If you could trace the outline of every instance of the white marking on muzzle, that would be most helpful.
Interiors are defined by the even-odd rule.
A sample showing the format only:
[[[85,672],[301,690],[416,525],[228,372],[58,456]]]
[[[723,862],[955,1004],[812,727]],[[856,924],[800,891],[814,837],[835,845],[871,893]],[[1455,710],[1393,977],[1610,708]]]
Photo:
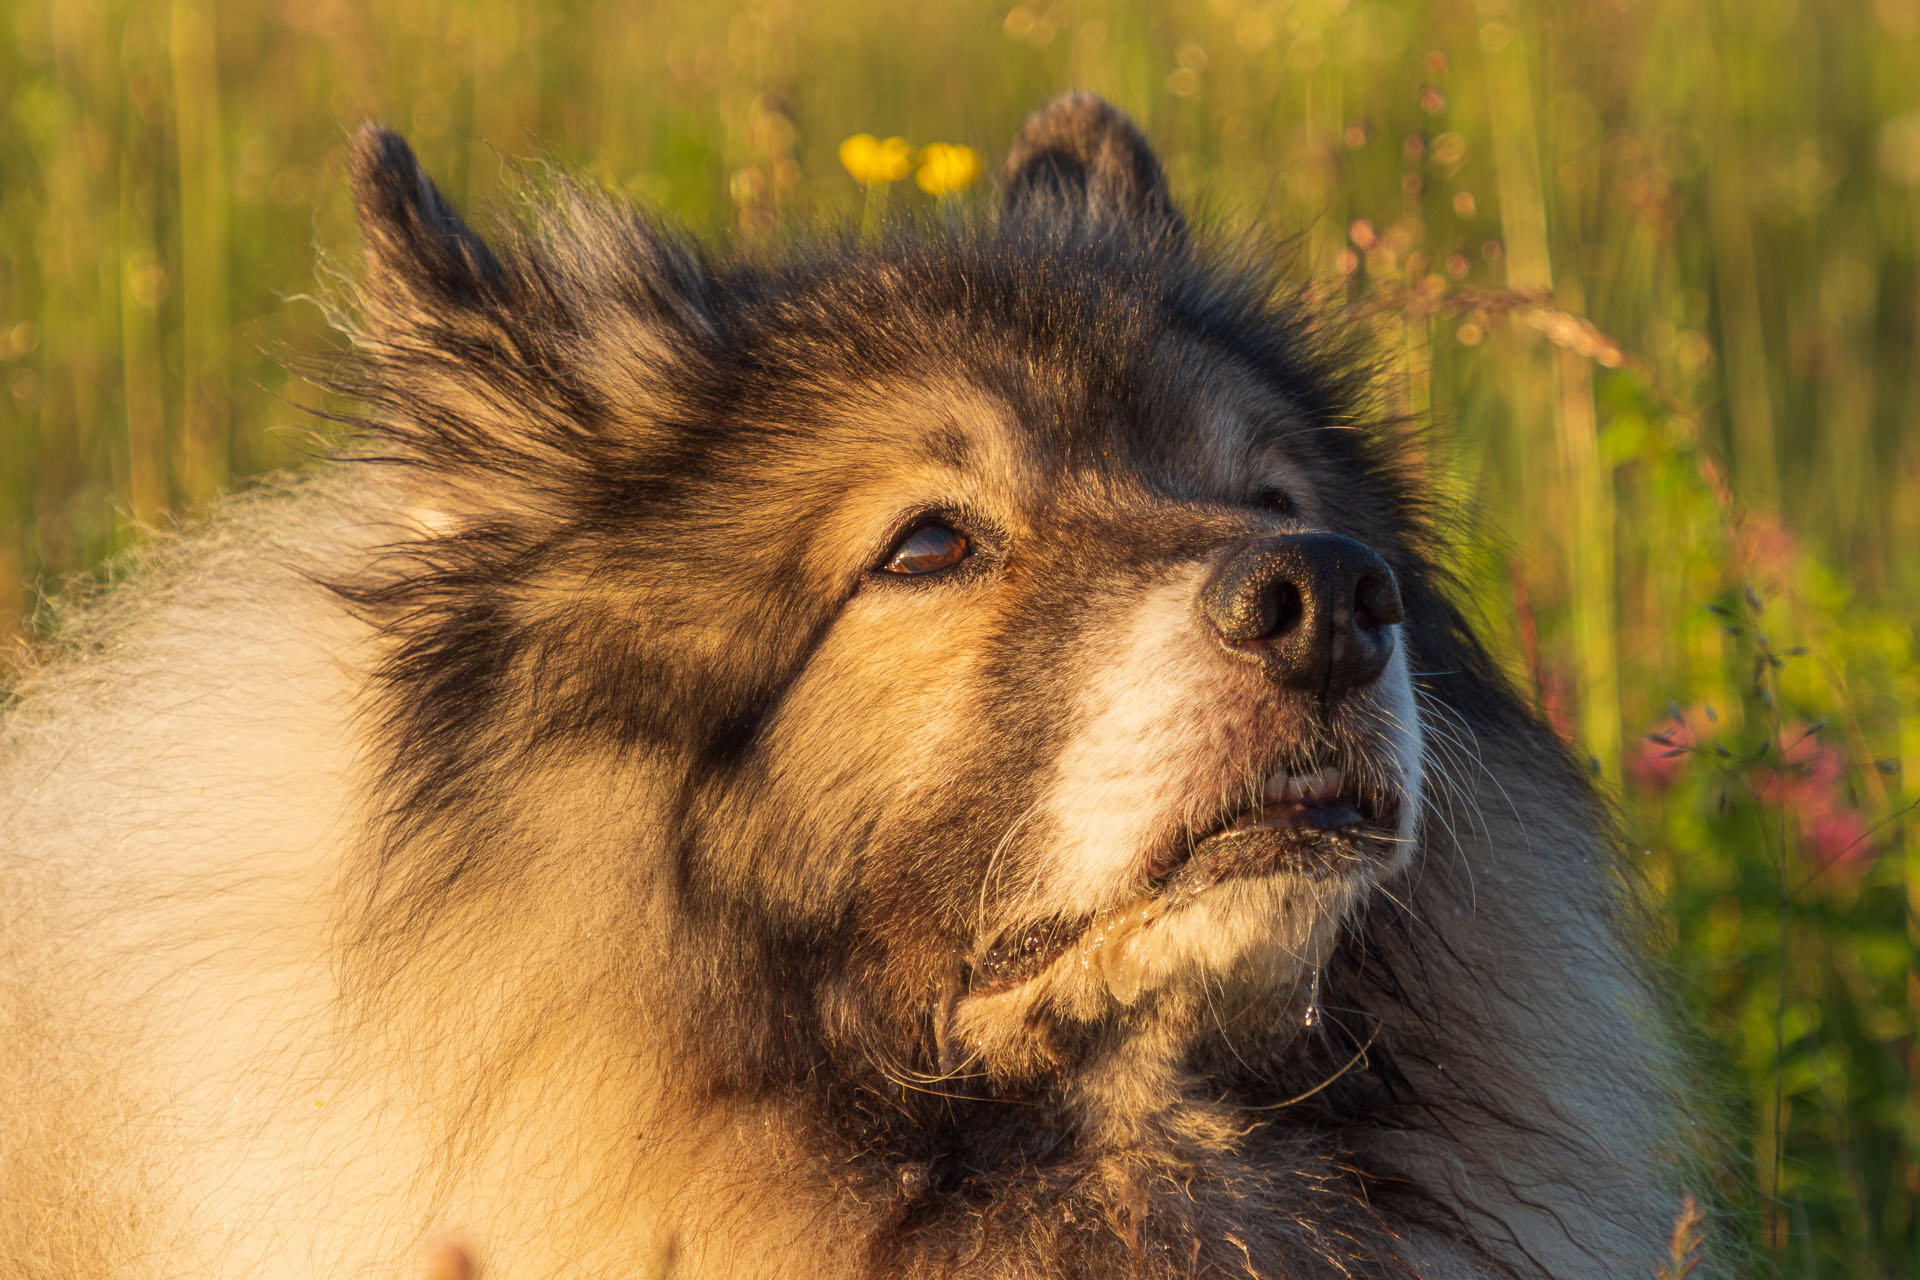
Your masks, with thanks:
[[[1208,567],[1198,563],[1148,590],[1112,633],[1092,641],[1081,651],[1085,685],[1073,718],[1074,732],[1057,764],[1048,807],[1058,844],[1042,893],[1049,907],[1092,909],[1115,904],[1138,882],[1138,861],[1148,842],[1190,803],[1189,780],[1219,759],[1218,734],[1209,709],[1208,676],[1217,676],[1217,661],[1194,604]]]

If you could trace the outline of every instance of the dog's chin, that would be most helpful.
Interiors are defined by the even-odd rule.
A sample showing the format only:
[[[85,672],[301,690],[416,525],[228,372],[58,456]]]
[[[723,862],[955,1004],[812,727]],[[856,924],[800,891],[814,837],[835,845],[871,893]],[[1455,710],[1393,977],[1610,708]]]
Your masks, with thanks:
[[[1339,761],[1292,758],[1267,771],[1261,786],[1221,805],[1210,818],[1176,825],[1138,855],[1135,878],[1084,911],[1061,911],[988,934],[970,956],[965,992],[955,1007],[953,1028],[974,1059],[1010,1074],[1047,1067],[1046,1029],[1160,1026],[1183,1010],[1237,1008],[1256,1020],[1287,1017],[1307,975],[1326,960],[1342,923],[1373,889],[1406,864],[1419,793],[1407,770],[1387,767],[1371,752],[1356,752]]]
[[[1187,853],[1155,869],[1144,892],[1122,905],[1073,919],[1056,919],[1009,930],[976,957],[968,993],[954,1012],[961,1039],[976,1060],[1013,1073],[1044,1066],[1045,1049],[1032,1043],[1036,1025],[1093,1025],[1185,1007],[1236,1007],[1286,1017],[1290,998],[1329,953],[1341,922],[1402,859],[1405,844],[1395,812],[1326,802],[1257,805],[1187,839]]]
[[[1014,947],[1026,949],[1033,971],[991,986],[976,984],[954,1009],[954,1030],[968,1057],[996,1074],[1020,1076],[1053,1068],[1060,1030],[1128,1027],[1164,1031],[1167,1019],[1202,1010],[1198,1033],[1228,1017],[1240,1024],[1245,1015],[1285,1020],[1312,970],[1326,960],[1343,920],[1365,897],[1372,878],[1348,867],[1349,853],[1335,849],[1304,850],[1299,841],[1267,834],[1238,834],[1196,851],[1196,865],[1235,868],[1211,880],[1198,871],[1167,892],[1151,894],[1075,926],[1063,943],[1045,928],[1028,929]]]
[[[1302,911],[1344,910],[1352,898],[1400,863],[1405,846],[1399,800],[1332,791],[1264,799],[1224,816],[1198,831],[1183,831],[1147,860],[1144,890],[1120,906],[1078,916],[1059,916],[1006,930],[977,954],[971,967],[970,993],[978,997],[1000,996],[1044,978],[1063,966],[1107,973],[1121,953],[1189,954],[1194,962],[1175,967],[1183,974],[1213,970],[1228,978],[1246,949],[1241,934],[1258,935],[1263,929],[1286,937]],[[1111,996],[1132,1005],[1154,966],[1127,961],[1128,981],[1110,985]],[[1227,917],[1247,917],[1243,926],[1225,927]]]

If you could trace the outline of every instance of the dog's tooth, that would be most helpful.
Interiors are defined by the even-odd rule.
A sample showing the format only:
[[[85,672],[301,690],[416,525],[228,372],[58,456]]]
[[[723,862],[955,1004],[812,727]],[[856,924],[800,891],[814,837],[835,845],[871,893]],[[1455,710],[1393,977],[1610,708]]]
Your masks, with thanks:
[[[1344,771],[1337,767],[1329,766],[1309,772],[1299,773],[1277,772],[1269,776],[1263,786],[1263,799],[1269,803],[1299,802],[1317,798],[1329,798],[1339,793],[1345,782]]]

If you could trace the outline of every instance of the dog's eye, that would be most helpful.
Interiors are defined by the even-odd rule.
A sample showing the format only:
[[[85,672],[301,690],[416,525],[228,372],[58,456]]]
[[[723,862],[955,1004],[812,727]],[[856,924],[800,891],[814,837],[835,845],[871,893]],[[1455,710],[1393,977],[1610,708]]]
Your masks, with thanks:
[[[1268,487],[1260,491],[1256,497],[1255,505],[1279,515],[1290,516],[1294,514],[1294,505],[1289,495],[1283,490],[1276,487]]]
[[[965,535],[939,520],[930,520],[919,525],[894,545],[881,567],[885,572],[901,575],[924,575],[950,568],[958,564],[972,553],[970,542]]]

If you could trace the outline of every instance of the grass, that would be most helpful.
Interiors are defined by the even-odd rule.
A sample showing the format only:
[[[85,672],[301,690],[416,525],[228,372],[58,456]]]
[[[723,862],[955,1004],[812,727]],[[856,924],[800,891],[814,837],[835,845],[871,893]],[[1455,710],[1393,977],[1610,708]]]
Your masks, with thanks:
[[[307,426],[280,358],[329,341],[313,306],[314,252],[353,253],[342,166],[347,130],[370,115],[400,127],[460,202],[485,201],[511,182],[511,159],[542,149],[705,230],[763,237],[794,221],[880,217],[926,199],[906,181],[865,196],[837,164],[839,142],[856,132],[965,143],[996,157],[1027,109],[1067,86],[1099,90],[1136,112],[1162,146],[1174,184],[1224,225],[1295,237],[1303,270],[1363,309],[1394,359],[1388,393],[1438,426],[1426,465],[1450,503],[1472,518],[1459,565],[1513,670],[1613,787],[1670,933],[1672,961],[1734,1115],[1735,1172],[1707,1193],[1745,1208],[1757,1275],[1897,1277],[1920,1269],[1920,837],[1907,809],[1920,794],[1920,432],[1920,12],[1912,4],[1705,0],[1560,6],[1505,0],[892,5],[862,0],[639,8],[606,0],[418,0],[415,4],[32,0],[0,12],[0,632],[23,631],[37,594],[110,555],[143,523],[198,508],[252,474],[298,461]]]

